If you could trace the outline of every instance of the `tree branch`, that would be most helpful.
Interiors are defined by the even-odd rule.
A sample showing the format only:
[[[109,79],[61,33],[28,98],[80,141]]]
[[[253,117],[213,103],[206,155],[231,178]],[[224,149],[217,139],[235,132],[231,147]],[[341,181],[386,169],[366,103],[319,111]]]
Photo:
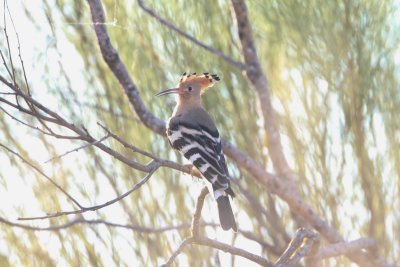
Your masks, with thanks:
[[[296,231],[295,236],[289,244],[287,248],[275,264],[276,267],[288,267],[297,266],[300,260],[307,255],[311,250],[314,244],[318,242],[318,238],[316,234],[310,230],[305,228],[301,228]]]
[[[200,223],[201,213],[206,195],[209,193],[208,189],[207,187],[203,187],[203,188],[197,199],[195,208],[195,212],[193,216],[192,223],[192,236],[195,238],[199,237],[199,227]]]
[[[59,185],[51,178],[42,171],[37,167],[31,163],[23,157],[18,153],[14,151],[6,146],[0,143],[0,147],[2,147],[7,151],[20,159],[31,168],[33,169],[48,180],[50,182],[65,195],[69,199],[80,208],[83,208],[75,198],[74,198],[68,193]]]
[[[101,52],[105,61],[123,88],[132,106],[142,122],[149,128],[159,134],[164,135],[165,131],[165,123],[148,111],[140,97],[136,86],[132,80],[125,66],[121,60],[118,53],[111,43],[105,24],[105,16],[102,4],[101,4],[100,0],[86,0],[89,4],[91,12],[94,27]]]
[[[325,222],[321,218],[313,209],[310,205],[305,202],[296,189],[292,181],[293,179],[290,169],[283,154],[280,139],[279,130],[272,105],[267,81],[261,70],[256,53],[253,42],[245,4],[242,0],[232,0],[233,7],[234,6],[239,28],[239,37],[242,43],[242,49],[249,48],[245,51],[246,71],[247,75],[258,93],[262,111],[266,131],[269,135],[270,140],[269,149],[270,154],[273,159],[275,169],[284,176],[282,177],[266,172],[264,167],[255,161],[248,155],[238,149],[226,140],[222,140],[223,149],[227,156],[234,160],[239,167],[247,171],[263,185],[268,190],[280,196],[290,206],[291,210],[302,217],[326,238],[330,243],[343,242],[343,237],[332,227]],[[165,128],[164,122],[157,118],[147,110],[138,93],[137,89],[128,73],[117,52],[112,45],[106,28],[104,11],[100,0],[87,0],[90,7],[93,22],[100,49],[105,61],[120,83],[143,124],[158,134],[164,134]],[[364,266],[370,266],[373,261],[371,258],[366,259],[365,255],[352,254],[351,258],[358,263]],[[282,178],[290,178],[291,182]]]
[[[248,17],[246,4],[245,4],[244,0],[232,0],[231,2],[234,10],[237,23],[239,37],[245,62],[246,74],[248,78],[256,90],[260,104],[261,112],[262,112],[261,116],[264,122],[264,130],[266,131],[269,140],[268,145],[269,155],[278,174],[287,175],[291,174],[291,170],[284,155],[280,137],[279,127],[271,100],[269,84],[264,74],[258,58],[252,35],[252,29]]]
[[[149,172],[146,176],[133,186],[130,190],[123,194],[113,199],[102,204],[88,207],[82,207],[81,205],[81,209],[77,210],[69,211],[62,211],[54,213],[49,214],[44,216],[26,217],[21,217],[17,219],[20,220],[39,220],[57,217],[74,214],[81,214],[90,211],[95,211],[111,205],[121,200],[129,195],[138,189],[150,179],[153,173],[157,170],[159,166],[157,164],[153,159],[149,164],[153,170]]]
[[[67,155],[71,153],[76,152],[82,149],[84,149],[91,146],[96,145],[98,143],[102,142],[108,138],[110,137],[110,135],[106,135],[100,139],[95,141],[73,149],[66,152],[60,155],[58,155],[47,160],[43,163],[47,163],[49,162],[57,159],[58,160]]]
[[[163,18],[157,14],[151,9],[145,6],[143,2],[143,0],[138,0],[139,5],[145,12],[170,29],[174,31],[180,35],[206,50],[216,55],[228,63],[240,69],[244,69],[246,67],[241,62],[237,61],[234,60],[220,51],[212,47],[207,45],[190,35],[173,24],[164,18]]]
[[[23,224],[10,221],[0,216],[0,223],[3,223],[7,225],[33,231],[57,231],[69,228],[75,225],[80,224],[101,224],[112,227],[118,228],[122,228],[134,231],[135,232],[143,234],[156,234],[176,230],[183,230],[187,229],[191,227],[191,223],[182,224],[174,226],[168,226],[156,228],[157,227],[147,227],[129,224],[125,224],[115,223],[104,220],[89,220],[82,218],[77,218],[60,225],[55,225],[47,227],[37,227]],[[217,226],[212,223],[201,223],[201,227],[210,226]]]
[[[366,250],[376,251],[377,245],[375,241],[371,239],[365,238],[361,238],[359,239],[347,242],[342,242],[329,245],[319,249],[316,253],[310,256],[311,259],[315,259],[319,260],[337,256],[344,255],[360,251],[365,249]]]
[[[206,237],[201,237],[199,233],[199,221],[201,217],[201,213],[206,195],[208,194],[208,188],[204,187],[198,197],[196,202],[195,211],[193,216],[192,225],[192,235],[184,240],[177,249],[171,256],[167,262],[161,266],[165,267],[170,266],[178,255],[182,252],[185,247],[190,244],[194,244],[206,246],[221,250],[228,253],[246,258],[262,266],[273,267],[273,263],[270,262],[262,257],[251,253],[242,249],[226,244],[220,242]]]

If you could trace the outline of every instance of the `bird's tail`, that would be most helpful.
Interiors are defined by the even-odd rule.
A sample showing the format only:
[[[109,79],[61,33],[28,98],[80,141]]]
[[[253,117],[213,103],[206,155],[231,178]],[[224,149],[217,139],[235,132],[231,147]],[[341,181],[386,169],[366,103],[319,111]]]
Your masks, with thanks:
[[[226,231],[232,228],[236,233],[237,231],[237,225],[234,217],[229,198],[228,196],[223,195],[218,197],[217,201],[219,214],[220,223],[222,228]]]

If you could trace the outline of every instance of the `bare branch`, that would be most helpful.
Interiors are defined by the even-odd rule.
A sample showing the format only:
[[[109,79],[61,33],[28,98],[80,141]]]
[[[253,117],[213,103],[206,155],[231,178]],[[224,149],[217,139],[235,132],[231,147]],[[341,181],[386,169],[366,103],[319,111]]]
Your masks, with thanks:
[[[50,214],[44,216],[26,217],[21,217],[17,219],[20,220],[39,220],[57,217],[74,214],[81,214],[90,211],[95,211],[111,205],[121,200],[129,195],[138,189],[150,179],[152,175],[158,168],[159,167],[155,161],[152,161],[148,164],[150,165],[152,169],[144,178],[134,185],[132,189],[131,189],[125,193],[113,199],[102,204],[88,207],[82,207],[82,208],[78,210],[68,211],[62,211]]]
[[[12,59],[12,55],[10,46],[9,39],[7,32],[6,13],[6,6],[8,9],[8,5],[6,0],[3,0],[4,17],[3,18],[4,26],[4,30],[3,28],[5,34],[7,46],[7,48],[9,52],[9,57],[11,68],[12,74],[9,70],[9,74],[11,74],[11,78],[13,79],[14,86],[16,83],[15,71]],[[6,62],[4,60],[3,56],[2,56],[4,64],[5,66],[6,64]]]
[[[48,176],[37,167],[35,166],[24,158],[19,154],[6,146],[0,143],[0,147],[2,147],[10,153],[11,153],[20,159],[26,164],[44,177],[49,181],[58,189],[65,195],[75,204],[80,208],[83,208],[75,198],[74,198],[68,193],[51,178]]]
[[[273,267],[274,267],[274,264],[264,258],[244,250],[227,244],[222,243],[218,241],[204,237],[200,237],[195,239],[193,243],[200,245],[212,247],[234,255],[241,256],[262,266]]]
[[[107,132],[108,136],[111,136],[125,147],[128,148],[134,152],[140,153],[141,154],[147,157],[154,159],[158,159],[159,158],[150,153],[144,150],[132,145],[128,143],[124,140],[115,134],[110,131],[110,130],[100,123],[98,122],[97,124],[105,131]]]
[[[98,140],[96,140],[94,141],[79,147],[73,149],[66,152],[62,154],[49,159],[44,162],[44,163],[48,163],[49,162],[57,159],[58,160],[67,155],[73,152],[76,152],[82,149],[84,149],[88,147],[93,146],[104,141],[105,140],[111,136],[109,134],[105,136]]]
[[[316,234],[310,230],[303,228],[301,228],[296,231],[296,235],[290,243],[285,251],[277,261],[275,264],[276,267],[288,267],[297,266],[300,260],[308,254],[316,241],[318,241],[318,238]]]
[[[11,69],[9,69],[3,54],[1,50],[0,51],[0,55],[2,59],[3,63],[3,64],[5,67],[11,79],[12,79],[13,76],[10,70]]]
[[[31,125],[19,119],[12,115],[8,112],[2,107],[0,105],[0,109],[7,115],[12,119],[30,128],[40,132],[45,135],[54,136],[54,135],[45,131],[41,129],[36,126]],[[15,93],[10,93],[13,94],[15,95]],[[1,102],[1,98],[0,100]]]
[[[199,178],[202,178],[201,174],[197,172],[195,168],[191,164],[187,165],[178,164],[178,163],[168,160],[162,159],[156,156],[155,155],[133,145],[127,142],[112,132],[106,127],[100,123],[96,123],[104,129],[107,133],[109,135],[112,137],[124,146],[124,147],[129,149],[136,153],[138,153],[155,160],[163,167],[166,167],[180,171],[190,175],[195,176]]]
[[[139,95],[139,93],[123,62],[120,60],[119,55],[115,48],[112,45],[106,28],[104,11],[100,0],[87,0],[91,10],[92,20],[101,52],[105,61],[120,83],[124,90],[132,106],[139,117],[144,124],[155,132],[164,135],[165,131],[165,123],[148,111]]]
[[[245,4],[244,0],[231,0],[237,21],[238,33],[245,62],[246,74],[248,78],[256,90],[259,100],[262,113],[261,116],[264,122],[264,127],[269,139],[268,145],[269,153],[275,169],[279,174],[288,175],[292,172],[283,153],[278,123],[276,117],[272,104],[269,85],[261,67],[257,54],[253,38],[251,25],[248,17],[246,4]]]
[[[332,227],[320,217],[310,205],[306,203],[297,190],[293,183],[281,178],[288,177],[294,181],[290,170],[285,163],[281,147],[279,131],[269,95],[268,83],[261,70],[255,53],[255,49],[249,49],[247,56],[246,69],[248,77],[256,88],[259,95],[264,121],[267,122],[264,126],[269,135],[271,146],[269,146],[270,155],[274,157],[274,165],[279,174],[284,174],[283,177],[266,172],[265,168],[248,155],[223,139],[222,142],[224,151],[226,155],[233,159],[240,168],[246,170],[268,190],[280,196],[290,206],[291,210],[302,217],[326,238],[330,243],[343,242],[343,237]],[[165,124],[148,111],[138,93],[137,89],[127,71],[125,66],[121,60],[118,53],[112,45],[106,28],[104,11],[100,0],[87,0],[91,9],[92,20],[101,52],[105,61],[120,83],[143,124],[158,134],[164,134],[165,128]],[[238,10],[236,14],[238,22],[245,22],[242,26],[242,30],[249,26],[246,9],[243,1],[239,0],[232,0],[233,5],[237,4]],[[371,266],[371,260],[364,257],[364,255],[353,255],[352,253],[351,258],[360,264],[366,266]],[[249,41],[253,42],[251,32],[239,31],[239,35],[248,34],[241,37],[242,49],[247,46],[243,41]],[[252,52],[256,60],[257,65],[249,64]]]
[[[270,252],[274,254],[279,256],[281,252],[280,251],[278,247],[265,241],[262,237],[260,237],[253,233],[252,232],[238,229],[238,233],[239,233],[244,236],[244,237],[257,243],[265,249]]]
[[[92,20],[99,45],[103,58],[113,73],[120,83],[137,114],[144,125],[152,130],[156,133],[163,135],[165,134],[165,123],[148,111],[139,95],[138,91],[129,74],[124,64],[121,60],[118,53],[112,45],[107,30],[105,23],[105,16],[101,1],[99,0],[87,0],[91,9]],[[233,145],[224,139],[221,139],[224,151],[224,152],[238,164],[238,166],[246,170],[270,190],[277,193],[284,188],[288,188],[277,180],[278,177],[265,171],[264,167],[253,160],[249,155],[238,149]]]
[[[208,188],[204,187],[198,197],[197,200],[192,222],[192,236],[185,239],[176,250],[169,259],[163,266],[170,266],[178,255],[182,252],[185,247],[190,244],[196,244],[210,247],[218,249],[228,253],[246,258],[263,266],[274,267],[273,263],[259,256],[246,251],[227,244],[222,243],[215,240],[210,239],[206,237],[201,237],[199,234],[199,221],[201,217],[201,213],[206,195],[208,194]]]
[[[157,234],[169,231],[178,230],[183,230],[187,229],[191,227],[190,223],[176,225],[174,226],[168,226],[156,228],[157,227],[147,227],[129,224],[123,224],[115,223],[104,220],[89,220],[82,218],[77,218],[70,221],[66,223],[59,225],[55,225],[47,227],[37,227],[23,224],[10,221],[4,218],[0,217],[0,222],[10,226],[15,227],[21,228],[26,230],[39,231],[58,231],[64,229],[66,229],[78,224],[101,224],[112,227],[118,228],[122,228],[134,231],[135,232],[143,234]],[[209,226],[216,226],[212,223],[202,223],[201,225],[202,227]]]
[[[29,85],[26,74],[26,72],[23,59],[22,58],[20,41],[18,32],[17,31],[15,26],[14,21],[11,15],[8,4],[6,3],[7,12],[8,12],[14,32],[16,36],[17,44],[18,48],[18,56],[20,60],[21,65],[25,83],[28,91],[28,94],[31,95]],[[9,50],[10,55],[11,54],[11,50]],[[7,1],[5,0],[4,0],[5,2]],[[5,10],[4,11],[5,13]]]
[[[141,8],[148,14],[170,29],[174,31],[180,35],[206,50],[216,55],[228,63],[240,69],[244,69],[246,67],[241,62],[233,60],[232,58],[226,55],[220,51],[212,47],[207,45],[190,35],[173,24],[164,18],[155,13],[152,9],[149,8],[144,5],[143,0],[138,0],[138,3]]]
[[[185,239],[184,239],[180,245],[174,252],[166,263],[160,266],[161,267],[167,267],[171,265],[179,254],[181,253],[186,246],[192,243],[193,243],[194,239],[193,237],[189,237]]]
[[[195,212],[193,216],[192,223],[192,235],[195,239],[196,238],[199,236],[199,227],[200,223],[199,222],[201,217],[201,213],[206,195],[209,193],[208,189],[205,185],[201,191],[197,199],[195,208]]]
[[[244,0],[231,0],[234,9],[238,27],[238,33],[246,66],[246,72],[247,76],[256,90],[257,91],[264,122],[264,128],[267,133],[270,140],[268,144],[269,154],[273,162],[274,168],[285,180],[285,190],[278,190],[277,194],[287,202],[293,211],[304,218],[327,239],[332,243],[341,242],[344,240],[336,230],[323,221],[319,215],[300,197],[294,184],[294,178],[291,170],[284,155],[280,138],[279,128],[271,101],[269,84],[264,74],[260,64],[252,35],[251,25],[248,18],[247,9]],[[368,260],[365,255],[353,254],[349,257],[354,261],[364,266],[371,266],[373,255]],[[277,190],[284,184],[276,183]]]
[[[329,245],[319,249],[315,254],[310,256],[310,258],[319,260],[348,254],[360,251],[364,249],[367,250],[376,250],[377,245],[375,241],[371,239],[367,238],[360,238],[355,240],[347,242],[342,242]]]

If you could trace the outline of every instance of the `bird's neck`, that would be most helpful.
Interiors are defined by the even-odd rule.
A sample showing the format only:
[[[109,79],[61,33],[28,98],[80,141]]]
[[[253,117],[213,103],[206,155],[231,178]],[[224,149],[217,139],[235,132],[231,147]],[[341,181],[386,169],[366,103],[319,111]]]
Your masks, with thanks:
[[[196,97],[186,98],[178,97],[177,102],[177,103],[174,109],[173,116],[178,116],[193,109],[197,108],[202,107],[201,103],[201,99],[200,97]]]

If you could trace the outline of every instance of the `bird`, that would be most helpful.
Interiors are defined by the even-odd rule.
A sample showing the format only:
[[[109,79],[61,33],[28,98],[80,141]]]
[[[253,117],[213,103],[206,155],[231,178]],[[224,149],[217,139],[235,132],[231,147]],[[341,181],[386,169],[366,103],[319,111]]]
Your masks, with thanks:
[[[186,74],[186,72],[181,75],[178,85],[174,88],[161,91],[155,96],[161,96],[171,94],[178,94],[176,105],[171,116],[167,121],[166,126],[166,134],[170,144],[173,148],[177,150],[196,167],[204,178],[211,184],[214,197],[217,203],[221,228],[226,231],[232,229],[237,233],[237,224],[232,209],[229,197],[236,197],[231,187],[229,175],[224,155],[222,151],[220,135],[211,117],[203,107],[201,101],[201,95],[221,79],[215,74],[210,74],[206,72],[201,74],[193,73]]]

